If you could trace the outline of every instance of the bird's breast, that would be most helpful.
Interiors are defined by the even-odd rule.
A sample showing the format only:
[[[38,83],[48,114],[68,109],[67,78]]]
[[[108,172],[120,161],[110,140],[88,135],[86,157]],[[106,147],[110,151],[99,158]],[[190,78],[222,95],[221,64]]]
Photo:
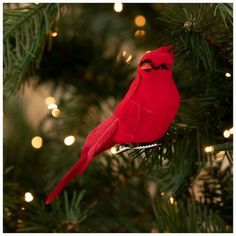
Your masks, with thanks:
[[[164,109],[165,111],[166,106],[170,108],[176,105],[178,105],[179,101],[180,98],[179,93],[173,81],[166,81],[168,82],[156,84],[154,85],[146,83],[141,83],[139,87],[134,94],[131,99],[140,105],[142,108],[147,109],[151,111],[159,111]]]

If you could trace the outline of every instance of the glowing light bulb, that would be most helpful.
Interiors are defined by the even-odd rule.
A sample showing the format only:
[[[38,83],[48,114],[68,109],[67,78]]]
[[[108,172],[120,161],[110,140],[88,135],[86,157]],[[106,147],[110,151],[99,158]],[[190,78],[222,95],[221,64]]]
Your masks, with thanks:
[[[50,97],[46,97],[45,99],[45,102],[47,106],[51,104],[55,104],[56,100],[54,97],[48,96]]]
[[[225,130],[223,133],[223,135],[225,138],[229,138],[230,136],[231,135],[229,130]]]
[[[122,53],[123,59],[127,64],[131,62],[130,61],[132,60],[132,55],[128,53],[128,52],[124,50]]]
[[[232,75],[228,72],[224,74],[226,75],[225,76],[228,78],[232,77],[230,76]]]
[[[75,137],[72,135],[65,137],[64,142],[65,145],[67,146],[71,146],[75,141]]]
[[[170,204],[174,205],[173,204],[175,203],[175,199],[172,197],[169,198]]]
[[[229,130],[230,134],[233,134],[233,127],[230,129]]]
[[[38,149],[40,149],[42,147],[43,143],[43,139],[39,136],[34,136],[36,137],[32,138],[31,143],[33,148]]]
[[[207,146],[206,148],[205,146],[205,151],[206,153],[210,153],[214,151],[214,146]]]
[[[123,51],[122,53],[123,57],[125,57],[127,53],[127,51]]]
[[[60,110],[58,108],[54,108],[51,113],[53,117],[58,117],[60,114]]]
[[[117,151],[115,146],[113,146],[110,150],[111,154],[114,154],[112,155],[116,154],[116,150]]]
[[[49,111],[50,110],[57,109],[57,105],[54,103],[50,104],[48,106]]]
[[[26,202],[30,202],[33,201],[34,197],[33,196],[30,192],[26,192],[24,196],[24,198]]]
[[[134,21],[135,23],[138,27],[142,27],[146,24],[146,20],[144,16],[143,15],[140,15],[136,16]]]
[[[58,34],[55,30],[55,32],[53,32],[52,31],[51,36],[55,38],[56,36],[57,38]]]
[[[165,194],[165,192],[161,192],[161,196],[164,196]]]
[[[145,31],[143,30],[136,30],[134,35],[136,36],[134,37],[143,37],[145,35]]]
[[[123,9],[123,4],[121,2],[118,2],[114,3],[114,11],[117,12],[121,12]]]
[[[129,55],[127,59],[126,58],[126,63],[129,63],[132,59],[132,55]]]

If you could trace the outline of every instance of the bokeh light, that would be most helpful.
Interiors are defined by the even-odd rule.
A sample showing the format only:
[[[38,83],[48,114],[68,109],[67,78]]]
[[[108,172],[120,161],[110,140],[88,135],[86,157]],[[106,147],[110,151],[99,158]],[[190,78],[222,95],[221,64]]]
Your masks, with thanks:
[[[114,11],[117,12],[121,12],[123,9],[123,4],[119,2],[115,2],[117,3],[114,3]]]
[[[43,143],[43,139],[39,136],[34,136],[36,137],[32,138],[31,143],[33,148],[38,149],[40,149],[42,147]]]
[[[223,135],[225,138],[229,138],[230,136],[231,135],[229,130],[225,130],[223,133]]]
[[[143,15],[139,15],[137,16],[136,16],[134,21],[136,25],[136,26],[141,27],[142,27],[146,24],[146,20],[144,16]]]
[[[52,31],[51,36],[55,38],[56,36],[57,38],[58,34],[55,30],[55,32],[53,32]]]
[[[48,106],[49,111],[50,110],[52,110],[57,108],[57,105],[54,103],[50,104]]]
[[[206,153],[210,153],[214,151],[214,147],[212,146],[207,146],[206,148],[205,146],[205,151]]]
[[[57,118],[59,116],[61,111],[59,110],[61,109],[55,108],[54,108],[51,113],[53,117]]]
[[[64,142],[65,145],[67,146],[71,146],[75,141],[75,137],[72,135],[65,137]]]
[[[48,107],[50,104],[55,104],[56,100],[54,97],[50,96],[49,96],[45,98],[45,102]]]
[[[33,196],[30,192],[26,192],[24,196],[24,198],[26,202],[30,202],[33,201],[34,197]]]
[[[145,35],[145,31],[143,30],[136,30],[134,35],[136,36],[134,37],[143,37]]]

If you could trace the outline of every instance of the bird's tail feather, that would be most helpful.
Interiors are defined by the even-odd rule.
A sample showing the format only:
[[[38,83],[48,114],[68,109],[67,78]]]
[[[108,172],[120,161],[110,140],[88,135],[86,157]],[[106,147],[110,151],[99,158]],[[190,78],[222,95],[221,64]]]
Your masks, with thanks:
[[[81,157],[80,158],[72,168],[68,171],[60,181],[53,191],[48,197],[45,202],[45,204],[50,204],[62,190],[67,184],[68,182],[77,176],[82,175],[91,161],[94,156],[103,151],[114,145],[114,143],[113,138],[118,126],[118,120],[115,116],[111,116],[103,122],[93,130],[90,133],[86,139],[81,153]]]

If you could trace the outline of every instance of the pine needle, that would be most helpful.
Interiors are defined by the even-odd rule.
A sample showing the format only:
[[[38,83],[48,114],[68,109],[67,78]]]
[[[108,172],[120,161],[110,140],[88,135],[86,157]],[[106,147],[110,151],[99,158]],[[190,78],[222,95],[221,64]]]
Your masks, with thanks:
[[[14,94],[17,92],[25,80],[26,80],[29,73],[30,67],[34,61],[37,65],[39,62],[39,54],[51,25],[55,18],[55,14],[58,10],[58,4],[31,4],[25,8],[11,9],[4,9],[3,20],[3,31],[4,53],[3,61],[4,67],[4,93],[9,95]]]

